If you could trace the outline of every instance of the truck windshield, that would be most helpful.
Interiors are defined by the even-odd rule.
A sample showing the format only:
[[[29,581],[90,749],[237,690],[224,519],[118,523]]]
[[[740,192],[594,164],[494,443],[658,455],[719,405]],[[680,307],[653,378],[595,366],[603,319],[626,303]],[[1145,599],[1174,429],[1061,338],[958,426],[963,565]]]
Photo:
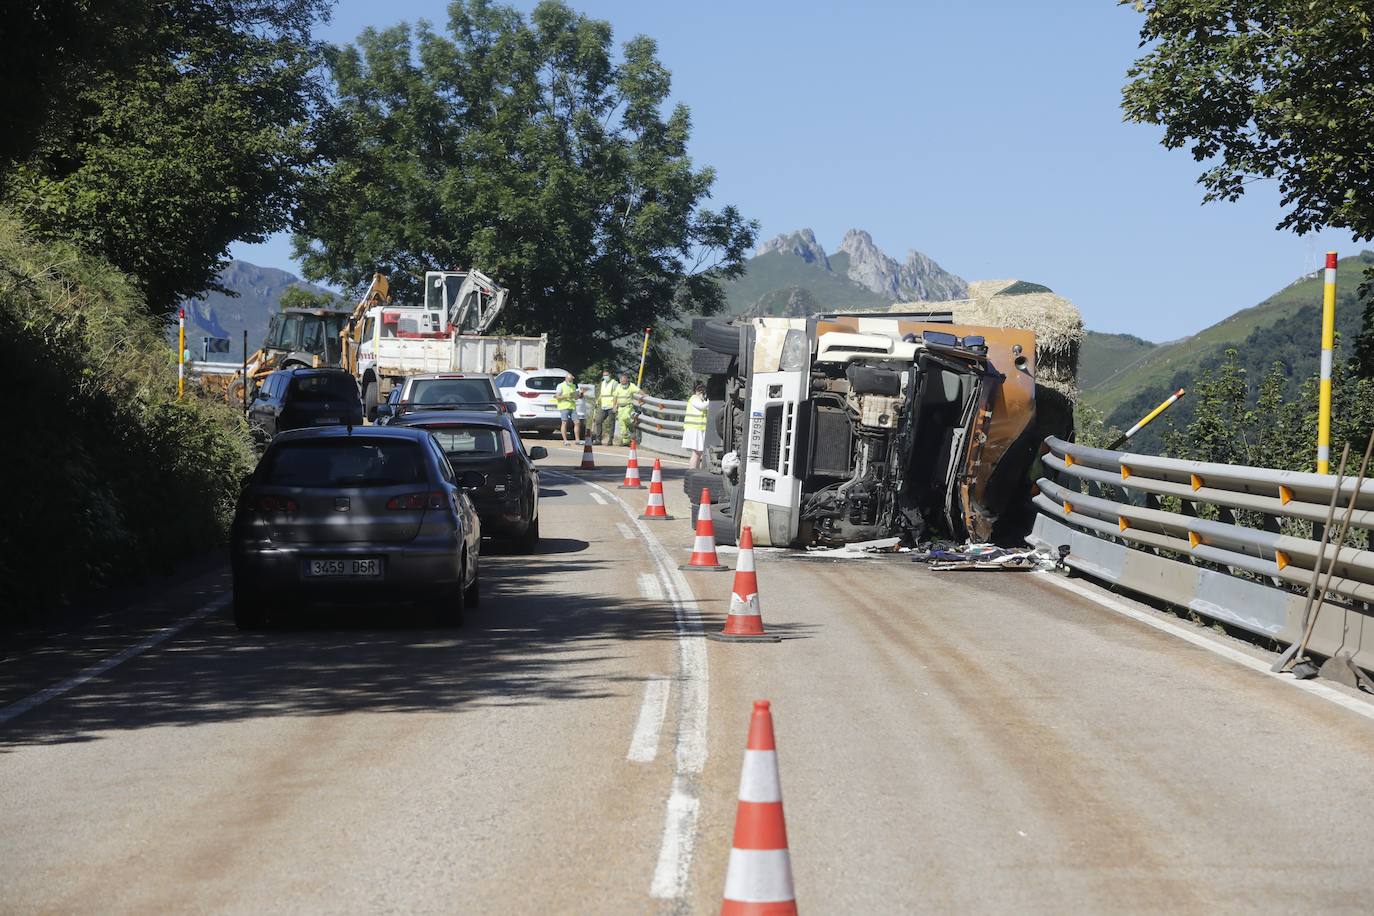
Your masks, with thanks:
[[[281,443],[268,452],[259,482],[265,485],[325,488],[375,487],[417,483],[424,479],[421,453],[416,443],[408,441],[351,437],[335,439]]]
[[[491,382],[485,378],[447,378],[445,379],[427,379],[414,382],[408,400],[412,404],[432,405],[439,404],[457,405],[466,404],[488,404],[496,402]]]

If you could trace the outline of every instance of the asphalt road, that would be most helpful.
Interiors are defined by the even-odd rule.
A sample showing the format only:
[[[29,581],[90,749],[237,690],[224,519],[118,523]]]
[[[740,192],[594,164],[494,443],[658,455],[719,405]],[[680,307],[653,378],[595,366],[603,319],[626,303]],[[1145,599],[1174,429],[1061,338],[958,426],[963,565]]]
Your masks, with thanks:
[[[0,908],[5,911],[450,912],[709,912],[719,907],[751,700],[772,699],[797,898],[811,912],[1360,911],[1374,905],[1374,870],[1364,842],[1374,815],[1374,720],[1105,608],[1034,573],[934,573],[896,557],[842,562],[767,550],[757,556],[764,621],[781,643],[728,646],[699,637],[723,622],[732,574],[677,572],[692,540],[675,465],[668,465],[670,522],[638,522],[644,494],[618,491],[620,461],[601,449],[602,471],[577,473],[578,451],[553,449],[543,497],[545,548],[538,556],[483,555],[483,601],[460,631],[434,630],[397,608],[304,619],[288,628],[239,635],[222,604],[228,578],[217,563],[159,589],[123,595],[113,606],[39,642],[12,647],[0,663]],[[77,684],[68,679],[147,640],[153,646]],[[17,714],[15,705],[56,684],[71,687]],[[1197,628],[1211,642],[1257,656],[1259,651]]]

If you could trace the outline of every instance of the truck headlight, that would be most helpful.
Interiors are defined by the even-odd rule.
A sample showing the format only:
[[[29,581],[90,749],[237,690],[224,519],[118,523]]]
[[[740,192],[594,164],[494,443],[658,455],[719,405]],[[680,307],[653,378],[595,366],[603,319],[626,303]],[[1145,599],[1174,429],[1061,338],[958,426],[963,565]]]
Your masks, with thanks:
[[[805,330],[793,329],[786,332],[781,351],[779,366],[780,371],[799,371],[805,369],[809,352],[809,343]]]

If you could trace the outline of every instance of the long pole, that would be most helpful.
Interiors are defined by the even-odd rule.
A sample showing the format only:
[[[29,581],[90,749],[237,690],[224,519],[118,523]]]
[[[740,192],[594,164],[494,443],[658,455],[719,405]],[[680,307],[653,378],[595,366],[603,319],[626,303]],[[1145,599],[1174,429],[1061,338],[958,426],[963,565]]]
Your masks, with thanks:
[[[248,374],[248,354],[247,350],[248,342],[248,332],[245,328],[243,332],[242,368],[243,378],[242,401],[242,410],[246,417],[248,410],[248,389],[249,385]]]
[[[178,313],[179,323],[178,372],[178,399],[182,399],[184,392],[185,352],[185,318],[184,307]]]
[[[1337,261],[1337,252],[1331,251],[1326,254],[1322,323],[1319,399],[1319,420],[1317,454],[1317,473],[1329,474],[1331,414],[1331,383],[1334,343]]]
[[[641,360],[639,368],[637,382],[636,384],[642,386],[651,328],[646,327],[644,330],[644,338],[641,355]]]
[[[1185,396],[1187,390],[1180,388],[1166,399],[1128,430],[1108,446],[1108,450],[1114,450],[1119,448],[1138,432],[1176,402]]]

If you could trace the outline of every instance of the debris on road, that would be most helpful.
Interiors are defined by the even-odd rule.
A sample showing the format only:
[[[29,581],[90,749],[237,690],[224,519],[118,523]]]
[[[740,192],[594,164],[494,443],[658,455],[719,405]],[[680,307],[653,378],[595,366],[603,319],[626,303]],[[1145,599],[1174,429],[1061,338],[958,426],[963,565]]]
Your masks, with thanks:
[[[931,570],[938,571],[987,570],[1028,570],[1053,568],[1053,559],[1039,550],[1002,548],[990,543],[970,543],[960,547],[946,544],[928,545],[913,553],[912,561],[928,563]]]
[[[902,548],[899,537],[891,537],[853,543],[835,547],[807,547],[805,553],[799,556],[822,557],[832,559],[850,559],[871,557],[875,554],[909,552],[909,548]]]

